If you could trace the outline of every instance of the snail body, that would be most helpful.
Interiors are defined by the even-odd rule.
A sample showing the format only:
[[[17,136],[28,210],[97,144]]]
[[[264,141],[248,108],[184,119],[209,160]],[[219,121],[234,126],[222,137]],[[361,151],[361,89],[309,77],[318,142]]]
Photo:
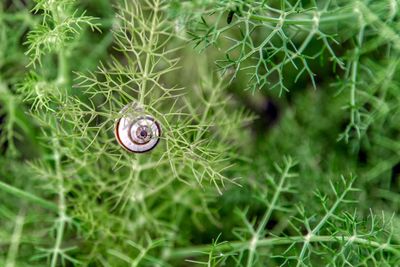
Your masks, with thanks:
[[[125,106],[121,111],[122,117],[116,121],[114,133],[119,144],[127,151],[133,153],[143,153],[152,150],[158,144],[161,133],[161,126],[152,116],[144,113],[142,108],[136,103],[132,103]]]

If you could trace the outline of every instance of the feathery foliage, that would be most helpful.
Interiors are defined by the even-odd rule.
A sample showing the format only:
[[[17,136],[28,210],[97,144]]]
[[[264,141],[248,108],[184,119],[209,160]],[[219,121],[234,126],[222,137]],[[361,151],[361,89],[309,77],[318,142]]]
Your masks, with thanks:
[[[398,21],[398,0],[373,1],[207,0],[185,1],[165,0],[113,1],[38,0],[34,1],[10,0],[0,4],[0,197],[0,266],[287,266],[400,266],[399,199],[399,105],[398,50],[399,46]],[[162,130],[159,146],[145,154],[131,154],[123,150],[114,138],[115,121],[128,114],[120,111],[131,102],[144,108],[136,115],[150,114],[160,123]]]

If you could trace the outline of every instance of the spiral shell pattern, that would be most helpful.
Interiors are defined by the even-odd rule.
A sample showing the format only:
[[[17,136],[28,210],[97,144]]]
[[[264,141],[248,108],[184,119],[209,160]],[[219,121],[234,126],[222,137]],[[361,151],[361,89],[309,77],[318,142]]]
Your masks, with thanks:
[[[124,149],[130,152],[135,153],[143,153],[151,150],[158,144],[161,133],[161,129],[160,125],[152,116],[143,114],[143,109],[139,107],[135,102],[126,106],[122,109],[121,114],[123,114],[121,118],[117,120],[115,127],[115,135],[118,142]]]

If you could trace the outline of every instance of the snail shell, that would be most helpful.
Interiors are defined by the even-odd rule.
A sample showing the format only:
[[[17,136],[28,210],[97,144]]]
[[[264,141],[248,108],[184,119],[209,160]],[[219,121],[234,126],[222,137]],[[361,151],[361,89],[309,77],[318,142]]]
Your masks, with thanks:
[[[136,103],[132,103],[125,106],[121,111],[122,117],[116,121],[115,130],[115,135],[118,142],[123,148],[132,153],[143,153],[151,150],[158,144],[161,133],[161,129],[160,125],[152,116],[144,114],[143,109]]]

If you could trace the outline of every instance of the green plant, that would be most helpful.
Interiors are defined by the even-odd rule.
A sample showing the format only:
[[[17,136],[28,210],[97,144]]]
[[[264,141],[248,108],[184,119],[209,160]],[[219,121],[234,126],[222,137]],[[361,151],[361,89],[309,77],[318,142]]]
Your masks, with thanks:
[[[2,3],[0,11],[0,148],[3,155],[0,159],[0,266],[8,266],[379,266],[396,266],[400,264],[399,205],[399,118],[398,47],[398,1],[276,1],[212,0],[178,1],[173,0],[109,1],[37,0],[33,3],[14,0]],[[159,145],[148,154],[131,154],[124,151],[115,140],[113,131],[122,107],[135,101],[160,122],[163,132]]]

